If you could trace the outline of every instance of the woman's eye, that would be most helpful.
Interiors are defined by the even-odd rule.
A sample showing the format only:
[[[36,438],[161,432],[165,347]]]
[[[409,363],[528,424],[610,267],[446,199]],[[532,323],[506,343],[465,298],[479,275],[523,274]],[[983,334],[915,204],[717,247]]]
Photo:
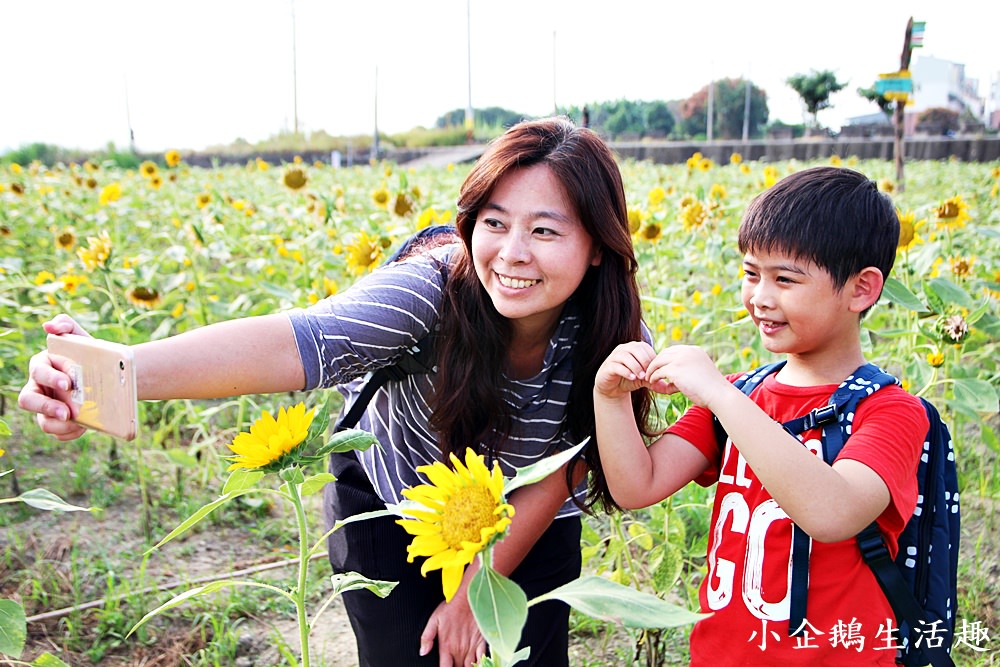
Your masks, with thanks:
[[[498,228],[502,227],[502,223],[498,220],[491,218],[484,218],[481,223],[486,226],[492,228]]]

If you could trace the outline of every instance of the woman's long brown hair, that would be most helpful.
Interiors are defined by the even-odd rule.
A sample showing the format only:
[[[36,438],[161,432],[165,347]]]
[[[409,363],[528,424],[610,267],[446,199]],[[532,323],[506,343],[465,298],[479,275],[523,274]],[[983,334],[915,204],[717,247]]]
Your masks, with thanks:
[[[589,268],[573,297],[580,310],[581,324],[572,357],[573,381],[563,429],[575,443],[595,434],[593,387],[597,369],[618,344],[642,339],[641,306],[636,276],[637,264],[628,227],[626,202],[620,173],[612,152],[597,135],[560,117],[519,123],[491,143],[463,183],[458,202],[457,228],[464,245],[450,271],[441,318],[439,360],[431,427],[438,433],[444,457],[482,442],[488,456],[493,457],[510,431],[511,411],[503,396],[503,374],[507,368],[510,325],[496,310],[478,278],[471,257],[471,240],[478,214],[501,178],[517,169],[545,163],[562,184],[583,225],[601,251],[601,264]],[[608,509],[617,507],[608,491],[594,440],[581,455],[591,470],[589,492],[582,506],[589,510],[599,502]],[[648,390],[632,392],[633,409],[641,431],[649,435],[648,421],[651,399]]]

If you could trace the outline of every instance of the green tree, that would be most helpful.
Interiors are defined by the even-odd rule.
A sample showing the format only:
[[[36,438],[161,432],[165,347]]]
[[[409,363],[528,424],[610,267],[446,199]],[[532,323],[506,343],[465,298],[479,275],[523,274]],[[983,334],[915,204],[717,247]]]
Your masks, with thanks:
[[[857,88],[858,95],[878,105],[880,109],[887,117],[891,118],[895,110],[895,102],[886,98],[873,88]]]
[[[829,99],[832,94],[838,92],[846,87],[847,83],[838,82],[834,73],[829,70],[817,71],[812,69],[809,74],[796,74],[788,78],[786,82],[802,99],[808,111],[812,115],[814,127],[819,127],[817,116],[818,112],[831,106]]]
[[[651,102],[647,107],[646,112],[646,127],[649,132],[661,134],[665,137],[672,132],[675,125],[675,120],[666,103],[662,101],[659,100]]]
[[[713,136],[729,139],[741,139],[746,108],[746,94],[747,80],[741,79],[725,79],[714,82],[713,103]],[[708,85],[682,102],[680,109],[682,130],[689,136],[704,135],[707,128]],[[769,111],[765,92],[750,82],[750,106],[748,120],[748,137],[760,137],[768,119]]]

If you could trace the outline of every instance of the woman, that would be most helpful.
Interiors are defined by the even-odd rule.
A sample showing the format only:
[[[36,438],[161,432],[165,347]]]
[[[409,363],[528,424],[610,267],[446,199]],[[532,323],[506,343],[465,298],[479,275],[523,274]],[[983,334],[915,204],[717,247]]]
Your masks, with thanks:
[[[461,242],[434,248],[371,273],[348,290],[304,310],[219,323],[135,348],[139,399],[206,398],[337,386],[349,406],[364,373],[394,363],[406,349],[433,333],[437,373],[405,377],[381,387],[357,426],[375,433],[383,447],[330,459],[337,482],[326,487],[328,521],[400,501],[400,490],[425,482],[414,469],[473,447],[511,475],[515,469],[579,442],[594,432],[593,389],[596,370],[616,345],[644,337],[633,252],[620,173],[610,151],[596,135],[561,118],[521,122],[492,143],[468,175],[460,192],[456,225]],[[330,558],[336,572],[355,570],[371,578],[401,582],[384,601],[363,590],[344,593],[362,665],[469,665],[484,653],[485,645],[469,609],[465,590],[475,568],[468,568],[457,596],[445,603],[439,580],[421,578],[418,563],[405,563],[408,535],[389,518],[347,524],[330,538]],[[509,533],[493,550],[493,567],[516,581],[531,598],[580,576],[580,501],[572,492],[587,467],[582,463],[511,494],[516,513]],[[83,430],[68,419],[68,407],[54,397],[69,379],[44,351],[33,358],[18,404],[35,413],[43,430],[64,440],[79,436]],[[530,665],[567,665],[569,607],[556,601],[532,607],[521,644],[531,647]],[[593,445],[584,456],[592,472],[589,504],[608,499]],[[60,315],[44,326],[49,333],[83,332],[70,318]],[[650,404],[649,393],[635,392],[637,423],[645,423]]]

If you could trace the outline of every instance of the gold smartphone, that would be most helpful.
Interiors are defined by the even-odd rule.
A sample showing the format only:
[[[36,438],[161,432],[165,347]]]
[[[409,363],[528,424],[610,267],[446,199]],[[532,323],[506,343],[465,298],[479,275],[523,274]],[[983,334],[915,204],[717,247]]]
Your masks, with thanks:
[[[74,334],[55,335],[49,334],[47,338],[48,352],[66,360],[66,370],[73,384],[64,399],[71,408],[72,421],[126,440],[133,440],[137,434],[138,413],[133,349],[125,345]]]

